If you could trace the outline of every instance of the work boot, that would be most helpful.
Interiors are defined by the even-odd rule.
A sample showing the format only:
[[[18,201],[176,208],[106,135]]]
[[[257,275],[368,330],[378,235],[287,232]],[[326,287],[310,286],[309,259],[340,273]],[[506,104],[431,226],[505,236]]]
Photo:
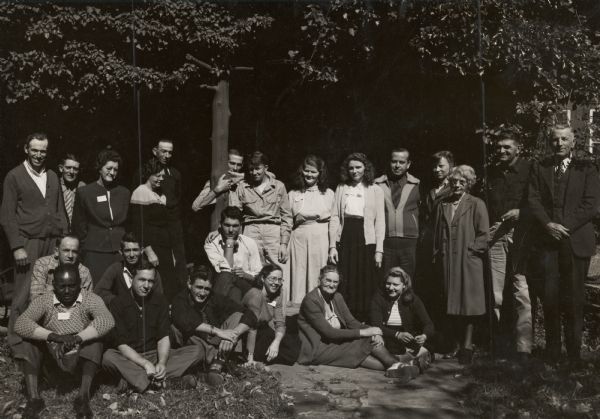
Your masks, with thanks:
[[[93,413],[90,404],[89,398],[79,396],[74,399],[74,410],[78,419],[90,419],[93,417]]]
[[[403,384],[408,382],[418,376],[419,372],[419,368],[414,365],[407,365],[399,362],[394,364],[386,370],[385,375],[387,377],[396,379],[398,382]]]
[[[23,419],[39,419],[39,414],[45,407],[45,403],[43,399],[39,398],[33,398],[28,400],[23,413]]]

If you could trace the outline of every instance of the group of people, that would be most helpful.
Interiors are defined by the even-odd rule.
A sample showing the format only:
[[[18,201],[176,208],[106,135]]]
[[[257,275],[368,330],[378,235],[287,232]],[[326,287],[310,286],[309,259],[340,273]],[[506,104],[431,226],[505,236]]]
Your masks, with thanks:
[[[49,142],[44,134],[31,134],[24,145],[26,159],[5,177],[0,220],[15,260],[15,289],[9,326],[9,344],[25,375],[28,396],[27,413],[34,417],[45,407],[36,385],[44,357],[66,372],[81,371],[81,389],[73,407],[80,417],[90,417],[90,383],[100,365],[120,379],[118,388],[140,391],[165,385],[165,378],[182,377],[184,384],[195,388],[198,368],[204,367],[208,384],[221,385],[223,364],[235,354],[246,362],[321,364],[386,370],[386,376],[409,380],[428,367],[435,353],[455,354],[461,364],[471,364],[476,320],[489,311],[499,322],[505,293],[513,295],[517,361],[527,364],[533,347],[531,291],[543,301],[546,338],[546,361],[553,364],[561,360],[561,317],[566,319],[565,338],[569,363],[579,366],[583,321],[583,283],[596,242],[592,222],[600,207],[600,180],[596,166],[574,154],[575,138],[570,126],[554,124],[545,131],[551,155],[541,161],[523,159],[518,131],[501,128],[493,142],[495,158],[480,189],[488,204],[470,193],[478,179],[472,166],[456,165],[451,151],[439,151],[432,156],[432,182],[427,186],[409,172],[412,157],[406,148],[392,148],[386,173],[376,178],[373,165],[363,153],[350,153],[341,165],[341,182],[334,191],[328,188],[327,168],[322,158],[308,154],[300,164],[289,192],[270,170],[268,157],[257,150],[246,159],[236,150],[229,150],[228,169],[214,184],[207,182],[192,205],[194,212],[211,205],[223,195],[229,204],[221,213],[219,228],[203,241],[209,265],[186,269],[181,220],[181,175],[170,164],[174,146],[172,140],[160,139],[135,179],[132,193],[116,181],[122,159],[113,149],[102,150],[97,159],[98,181],[83,186],[78,180],[79,160],[69,153],[59,162],[60,177],[45,166]],[[287,332],[285,309],[289,302],[300,304],[297,334]]]

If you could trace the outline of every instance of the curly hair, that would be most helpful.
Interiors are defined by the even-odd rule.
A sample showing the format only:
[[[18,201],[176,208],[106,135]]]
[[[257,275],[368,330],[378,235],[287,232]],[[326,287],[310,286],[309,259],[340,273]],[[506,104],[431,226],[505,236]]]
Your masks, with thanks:
[[[413,289],[412,280],[409,274],[400,267],[392,267],[385,273],[383,286],[385,287],[388,277],[400,278],[400,282],[403,284],[404,288],[400,297],[401,302],[406,305],[411,304],[414,300],[414,294]]]
[[[162,165],[159,160],[153,157],[146,162],[142,168],[142,181],[143,183],[147,181],[151,175],[157,174],[164,169]]]
[[[348,174],[348,166],[350,161],[358,161],[362,163],[365,168],[362,183],[366,186],[373,185],[375,177],[375,172],[374,167],[367,157],[364,153],[355,152],[350,154],[346,158],[343,162],[340,169],[340,177],[343,183],[350,184],[350,178]]]
[[[275,264],[266,264],[261,270],[255,277],[253,287],[263,290],[264,286],[264,281],[271,273],[275,271],[279,271],[283,273],[283,271],[281,267]],[[281,292],[281,287],[280,290]]]
[[[432,165],[436,165],[442,158],[446,159],[450,167],[450,168],[454,167],[455,161],[454,156],[452,152],[447,150],[442,150],[435,153],[431,156],[431,161]]]
[[[466,188],[468,192],[474,186],[477,181],[476,173],[474,169],[470,166],[466,165],[460,165],[453,168],[452,169],[449,174],[448,177],[449,180],[460,177],[464,178],[467,182]]]
[[[305,166],[311,166],[315,168],[319,173],[317,180],[317,186],[321,193],[325,193],[327,189],[327,171],[325,163],[323,159],[317,156],[310,154],[305,157],[302,163],[298,168],[293,181],[292,185],[291,190],[304,190],[306,187],[304,179],[303,172]]]
[[[122,158],[120,154],[109,146],[104,149],[100,151],[97,157],[95,165],[95,169],[98,171],[102,169],[109,161],[117,163],[120,168],[122,165]]]

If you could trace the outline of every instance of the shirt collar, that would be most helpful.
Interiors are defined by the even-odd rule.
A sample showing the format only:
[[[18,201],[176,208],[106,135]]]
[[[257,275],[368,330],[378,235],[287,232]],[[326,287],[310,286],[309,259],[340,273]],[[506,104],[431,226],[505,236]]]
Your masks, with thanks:
[[[25,160],[24,163],[24,165],[28,172],[32,175],[37,177],[41,177],[45,175],[46,171],[45,166],[38,174],[38,172],[34,170],[27,160]]]
[[[80,292],[75,302],[72,307],[79,303],[80,304],[82,303],[83,299],[82,293]],[[56,306],[62,305],[58,299],[57,299],[55,294],[53,294],[53,305]]]

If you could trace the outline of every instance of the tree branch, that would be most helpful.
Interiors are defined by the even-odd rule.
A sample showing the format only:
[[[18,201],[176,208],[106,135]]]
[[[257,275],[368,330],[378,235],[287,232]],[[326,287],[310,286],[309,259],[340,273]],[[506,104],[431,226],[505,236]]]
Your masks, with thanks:
[[[240,71],[253,71],[254,69],[254,67],[240,66],[237,66],[233,67],[233,70]]]
[[[198,87],[211,90],[215,91],[217,90],[217,86],[204,84],[202,84]]]
[[[212,66],[211,66],[207,63],[203,61],[198,59],[190,54],[186,54],[186,59],[187,59],[193,62],[210,71],[212,71],[214,70]]]

